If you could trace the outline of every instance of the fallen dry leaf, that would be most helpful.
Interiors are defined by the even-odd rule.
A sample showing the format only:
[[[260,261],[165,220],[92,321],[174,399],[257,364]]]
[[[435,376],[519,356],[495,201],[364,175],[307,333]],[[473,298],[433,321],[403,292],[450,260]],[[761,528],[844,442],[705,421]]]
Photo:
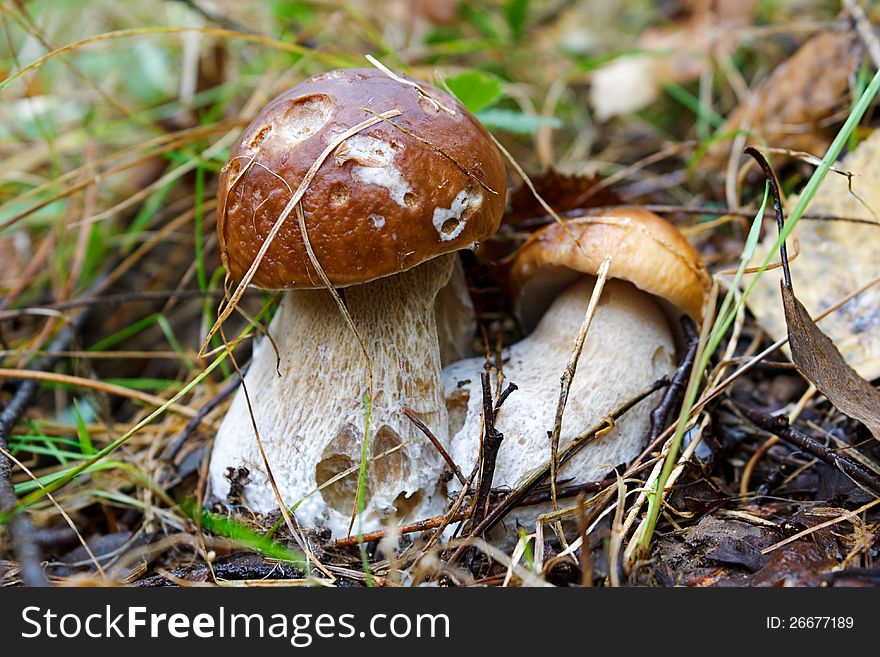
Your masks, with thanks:
[[[620,197],[609,189],[597,187],[603,180],[595,175],[564,174],[551,168],[539,175],[530,178],[536,192],[558,213],[617,204],[621,203]],[[527,186],[523,184],[510,194],[509,206],[504,218],[504,224],[516,227],[529,220],[546,216],[547,212]]]
[[[798,284],[798,297],[812,317],[880,275],[880,259],[877,254],[877,245],[880,241],[880,223],[876,226],[842,221],[801,220],[793,233],[799,244],[799,255],[791,261],[792,277]],[[880,131],[875,131],[844,159],[840,167],[853,173],[853,190],[864,203],[849,192],[847,177],[831,172],[821,185],[808,210],[812,213],[859,218],[868,221],[877,221],[874,213],[880,211]],[[873,286],[819,322],[819,327],[836,344],[844,358],[863,378],[872,379],[880,376],[880,286]],[[779,295],[781,271],[771,270],[764,273],[749,298],[748,305],[762,327],[774,340],[786,336],[786,324]],[[759,247],[752,264],[760,264],[777,237],[772,229]],[[789,199],[789,205],[793,207],[794,199]],[[790,252],[794,242],[789,239]]]
[[[862,61],[863,47],[855,31],[827,31],[814,36],[806,42],[788,59],[778,66],[768,78],[762,82],[753,96],[734,110],[717,133],[729,137],[713,145],[707,152],[702,163],[704,168],[711,171],[721,171],[729,156],[733,135],[739,131],[749,131],[749,142],[760,148],[771,147],[822,155],[835,135],[837,122],[829,120],[834,114],[846,109],[850,102],[848,91],[851,76]],[[785,157],[776,154],[774,164],[778,167]]]
[[[783,284],[781,288],[785,317],[788,328],[789,343],[793,361],[799,372],[812,383],[839,411],[865,424],[876,439],[880,440],[880,392],[863,379],[845,360],[834,344],[813,322],[808,311],[798,300],[791,287]]]

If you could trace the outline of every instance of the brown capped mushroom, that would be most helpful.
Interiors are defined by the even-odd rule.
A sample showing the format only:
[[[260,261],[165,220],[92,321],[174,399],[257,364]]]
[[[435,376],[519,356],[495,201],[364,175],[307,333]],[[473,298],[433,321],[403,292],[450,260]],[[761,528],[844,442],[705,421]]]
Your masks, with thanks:
[[[670,321],[683,313],[699,320],[710,280],[696,252],[673,226],[656,215],[636,208],[620,208],[601,215],[584,216],[559,224],[553,224],[533,235],[515,254],[510,275],[517,314],[528,336],[510,347],[503,363],[503,376],[520,388],[504,404],[495,423],[504,436],[496,464],[493,486],[514,488],[533,470],[551,458],[549,434],[553,427],[562,376],[581,326],[600,266],[606,257],[611,256],[609,273],[589,330],[565,408],[560,439],[561,446],[598,423],[602,418],[675,368],[675,331]],[[578,483],[600,479],[617,465],[631,461],[645,445],[655,396],[635,406],[603,437],[586,447],[560,468],[558,479]],[[473,357],[443,369],[450,419],[451,457],[467,473],[479,455],[481,418],[480,372],[485,360]]]
[[[219,179],[218,230],[224,263],[233,279],[241,280],[304,174],[339,135],[377,114],[397,109],[401,113],[347,137],[320,166],[301,202],[309,241],[322,270],[340,293],[371,359],[373,376],[370,458],[362,529],[375,529],[393,516],[405,519],[442,510],[445,500],[439,481],[444,465],[435,449],[400,411],[407,405],[446,443],[447,419],[441,380],[441,359],[435,307],[448,327],[446,353],[460,354],[469,325],[467,309],[456,318],[443,310],[460,302],[461,273],[439,304],[437,298],[456,268],[457,252],[495,232],[504,207],[506,177],[502,158],[485,129],[451,96],[425,83],[393,76],[376,69],[338,70],[310,78],[271,101],[246,130]],[[251,282],[262,289],[286,290],[269,328],[281,360],[276,372],[276,354],[268,340],[258,342],[245,380],[266,456],[286,505],[296,504],[298,522],[346,534],[352,512],[365,430],[365,398],[370,390],[363,351],[310,260],[295,215],[283,224]],[[229,488],[227,468],[244,466],[250,473],[243,500],[253,510],[267,513],[278,506],[256,442],[244,395],[239,391],[219,429],[209,469],[214,494],[223,499]]]

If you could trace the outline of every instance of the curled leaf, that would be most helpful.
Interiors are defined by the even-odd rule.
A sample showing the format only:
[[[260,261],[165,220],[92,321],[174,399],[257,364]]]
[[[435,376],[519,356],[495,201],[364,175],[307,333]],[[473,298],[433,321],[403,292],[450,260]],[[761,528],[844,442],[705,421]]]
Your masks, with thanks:
[[[850,217],[861,221],[802,220],[794,230],[789,245],[799,255],[790,262],[794,281],[803,281],[798,290],[798,298],[814,317],[880,276],[880,260],[877,256],[877,244],[880,239],[880,224],[876,216],[880,209],[880,131],[876,131],[857,146],[838,166],[853,174],[850,188],[850,179],[843,175],[831,174],[823,181],[808,208],[811,213]],[[863,377],[870,380],[880,376],[880,286],[873,285],[821,320],[819,325],[840,350],[845,359]],[[746,302],[762,327],[775,340],[785,336],[787,329],[783,311],[779,303],[780,269],[765,271]],[[770,231],[764,239],[751,263],[755,265],[761,262],[775,241],[775,233]],[[788,206],[793,208],[797,199],[789,197]]]
[[[818,390],[841,412],[865,425],[876,439],[880,440],[880,392],[858,374],[845,360],[830,338],[823,333],[812,320],[809,313],[796,297],[791,287],[783,284],[781,288],[784,310],[793,362],[800,373],[815,385]]]
[[[749,132],[749,143],[811,153],[823,153],[835,135],[837,123],[831,117],[848,107],[850,98],[847,92],[851,77],[863,57],[863,48],[857,34],[852,31],[827,31],[814,36],[760,84],[753,97],[745,101],[733,111],[718,132],[722,135],[735,135],[742,131]],[[702,164],[707,170],[721,170],[730,153],[731,141],[724,140],[716,143],[708,151]],[[778,154],[774,159],[777,167],[784,159]]]

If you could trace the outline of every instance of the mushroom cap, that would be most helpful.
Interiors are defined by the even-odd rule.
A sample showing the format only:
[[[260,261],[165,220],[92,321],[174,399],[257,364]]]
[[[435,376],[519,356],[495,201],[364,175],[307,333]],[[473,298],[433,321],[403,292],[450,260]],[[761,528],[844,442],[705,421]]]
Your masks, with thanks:
[[[217,227],[223,264],[234,279],[241,281],[295,191],[325,149],[345,131],[380,113],[398,109],[400,113],[347,137],[321,164],[301,200],[308,238],[318,262],[333,285],[341,287],[404,271],[438,255],[470,246],[497,231],[505,205],[506,175],[503,159],[486,130],[454,97],[422,81],[406,84],[375,68],[338,70],[313,76],[275,98],[261,111],[244,132],[219,177]],[[296,211],[289,214],[262,259],[251,284],[264,289],[319,288],[323,285],[309,258],[300,230]]]
[[[543,311],[561,289],[570,284],[579,274],[596,275],[605,257],[612,257],[608,277],[629,281],[638,288],[660,298],[695,320],[701,319],[704,300],[710,288],[710,278],[699,256],[683,235],[671,224],[655,214],[636,207],[620,207],[598,214],[585,215],[561,223],[554,223],[533,234],[513,256],[510,277],[517,313],[527,331],[535,326]]]

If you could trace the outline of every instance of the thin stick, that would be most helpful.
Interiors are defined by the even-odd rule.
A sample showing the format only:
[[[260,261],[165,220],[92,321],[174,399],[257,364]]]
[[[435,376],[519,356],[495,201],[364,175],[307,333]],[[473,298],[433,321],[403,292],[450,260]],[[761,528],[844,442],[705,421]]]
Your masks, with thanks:
[[[869,489],[874,495],[880,495],[880,476],[868,471],[842,453],[831,449],[791,425],[787,416],[774,416],[765,414],[740,405],[737,409],[752,423],[817,458],[824,463],[838,469],[857,483]]]
[[[578,510],[578,529],[581,542],[581,557],[580,561],[581,571],[581,585],[585,587],[593,587],[592,570],[592,566],[589,541],[588,536],[588,526],[585,507],[586,501],[586,496],[582,491],[578,496],[576,502],[576,506]]]
[[[86,552],[92,562],[101,576],[106,579],[106,573],[90,547],[76,527],[69,515],[57,501],[51,493],[46,492],[46,496],[55,507],[73,532]],[[45,487],[36,475],[20,461],[4,448],[0,447],[0,453],[7,459],[16,465],[42,489],[45,490]]]
[[[471,514],[471,509],[462,509],[456,511],[436,516],[394,528],[393,533],[399,535],[420,532],[436,528],[448,523],[466,519]],[[388,530],[383,529],[360,535],[350,536],[337,540],[333,545],[338,548],[351,547],[363,543],[380,540],[387,535]]]
[[[481,374],[483,405],[483,417],[484,435],[482,447],[480,470],[480,477],[473,507],[472,524],[477,526],[485,516],[486,508],[493,479],[498,451],[503,441],[503,435],[495,427],[495,412],[492,400],[491,387],[489,373],[484,370]]]
[[[620,557],[621,549],[623,541],[623,516],[626,497],[626,486],[622,477],[617,472],[617,502],[614,517],[612,523],[611,536],[608,559],[609,582],[612,587],[620,587],[620,572],[621,568]],[[582,544],[582,549],[588,546],[588,542],[586,545]]]
[[[236,374],[226,385],[223,389],[201,407],[180,433],[162,455],[159,460],[168,461],[173,461],[178,452],[185,442],[198,428],[207,415],[209,414],[236,390],[241,382],[241,377]],[[244,373],[248,371],[245,368]]]
[[[160,407],[166,404],[167,400],[160,397],[122,386],[92,379],[70,375],[34,370],[0,368],[0,378],[19,379],[38,382],[50,382],[90,389],[132,399],[156,407]],[[166,409],[193,419],[199,412],[181,404],[173,403]]]
[[[412,87],[437,110],[442,110],[454,117],[457,113],[452,109],[445,106],[429,94],[419,84],[414,81],[405,79],[392,71],[370,54],[364,56],[370,63],[394,80],[401,84]]]
[[[693,321],[686,317],[682,317],[682,324],[688,346],[687,350],[660,402],[650,414],[650,430],[648,444],[652,444],[659,436],[665,426],[672,411],[673,406],[684,390],[694,362],[699,342],[699,337],[696,333]]]
[[[551,497],[554,511],[558,510],[556,487],[556,481],[558,473],[558,450],[564,412],[569,395],[572,382],[575,375],[584,344],[603,290],[611,263],[611,257],[607,256],[599,268],[596,281],[588,305],[584,319],[580,328],[566,366],[561,378],[561,388],[556,410],[554,424],[550,434],[551,453],[550,466]],[[558,528],[557,533],[562,537],[561,526],[557,522]]]
[[[559,464],[564,464],[582,449],[609,430],[617,420],[632,408],[655,392],[669,383],[664,377],[651,386],[619,406],[593,427],[564,446],[559,453]],[[519,505],[529,492],[547,478],[550,472],[550,459],[532,471],[520,485],[493,508],[482,522],[469,533],[472,537],[484,533],[490,529],[514,508]],[[458,549],[448,563],[452,563],[461,555],[462,549]]]
[[[751,146],[747,146],[743,152],[752,157],[757,162],[770,186],[772,195],[778,231],[782,233],[785,221],[780,192],[778,182],[774,171],[763,155],[755,148]],[[782,264],[783,276],[783,282],[786,288],[792,289],[792,284],[787,249],[785,240],[783,238],[779,250]]]
[[[838,523],[842,521],[854,518],[859,514],[868,510],[880,503],[880,497],[852,511],[847,511],[839,517],[833,519],[816,525],[785,539],[762,550],[761,554],[765,555],[820,530]]]
[[[455,463],[451,456],[430,429],[415,413],[409,406],[402,409],[403,414],[412,422],[415,427],[425,435],[446,462],[451,471],[463,487],[467,484],[459,466]]]

